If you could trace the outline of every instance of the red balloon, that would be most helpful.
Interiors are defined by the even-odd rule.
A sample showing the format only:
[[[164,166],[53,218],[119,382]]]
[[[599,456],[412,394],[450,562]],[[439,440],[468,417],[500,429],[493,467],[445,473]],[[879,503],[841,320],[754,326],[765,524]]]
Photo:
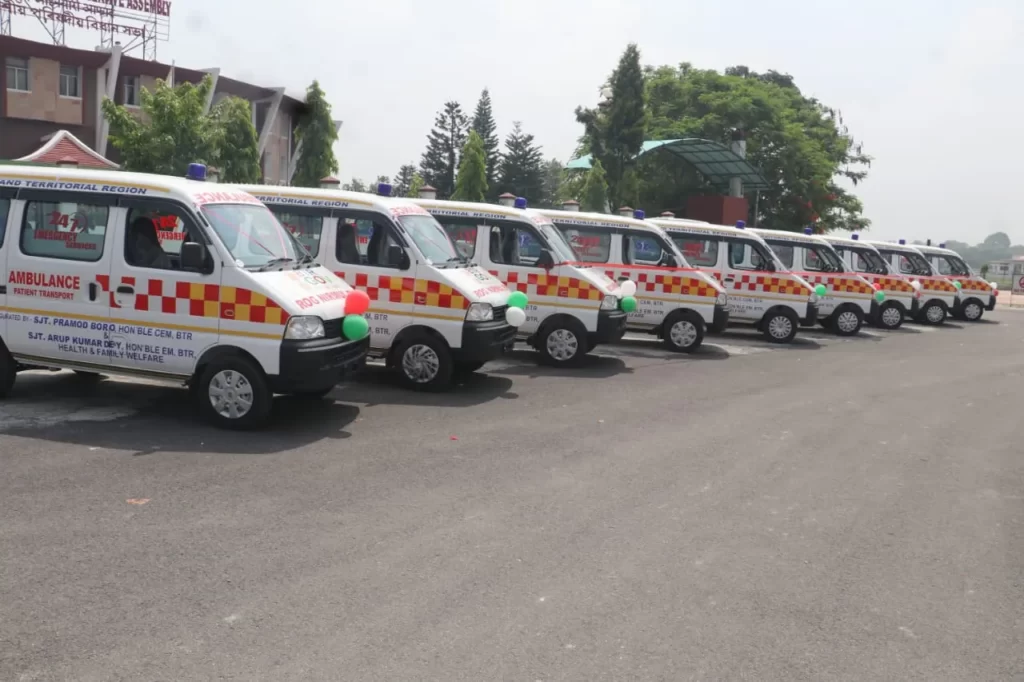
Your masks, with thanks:
[[[370,302],[369,296],[363,290],[354,289],[348,293],[345,302],[345,306],[344,311],[346,315],[353,314],[362,315],[368,310]]]
[[[880,285],[877,282],[872,284],[873,288],[877,291],[881,289]]]

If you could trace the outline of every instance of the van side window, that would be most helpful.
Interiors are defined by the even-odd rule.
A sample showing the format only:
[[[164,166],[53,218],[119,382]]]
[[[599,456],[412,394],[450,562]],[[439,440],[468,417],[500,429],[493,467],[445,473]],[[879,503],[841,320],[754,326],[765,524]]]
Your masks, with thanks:
[[[901,255],[899,257],[899,268],[901,273],[906,274],[914,274],[914,268],[909,258],[905,256]]]
[[[625,242],[626,250],[626,262],[632,264],[656,265],[662,262],[664,255],[663,249],[656,239],[647,235],[642,236],[633,234],[628,234]]]
[[[612,240],[612,233],[606,231],[590,230],[576,226],[567,226],[559,228],[570,244],[579,260],[583,262],[600,263],[607,263],[609,259]]]
[[[0,199],[0,247],[4,243],[8,219],[9,217],[10,203],[11,203],[9,199]]]
[[[383,222],[370,218],[339,216],[336,252],[338,262],[376,267],[398,268],[400,264],[388,261],[392,246],[402,246]]]
[[[533,267],[540,256],[542,249],[541,243],[535,234],[525,227],[507,225],[503,226],[492,226],[489,242],[489,255],[491,263],[517,266]]]
[[[184,209],[168,204],[158,206],[134,206],[129,209],[124,242],[124,258],[126,263],[133,266],[160,269],[180,269],[180,254],[182,246],[186,241],[203,243],[197,228]]]
[[[56,203],[44,201],[29,201],[25,208],[20,238],[21,251],[27,255],[88,262],[98,261],[102,256],[110,207],[103,205],[92,205],[73,201]]]
[[[768,241],[769,245],[778,258],[786,268],[791,269],[794,267],[794,248],[792,245],[778,242],[774,242]]]
[[[719,255],[719,244],[717,240],[705,240],[694,237],[686,237],[673,235],[672,238],[690,264],[695,266],[712,267],[717,266]]]
[[[314,258],[318,256],[323,227],[323,217],[318,215],[290,213],[281,209],[271,208],[278,220]]]
[[[730,266],[735,269],[759,271],[764,271],[769,269],[770,263],[759,250],[755,248],[750,244],[737,241],[731,241],[729,247],[729,252]]]
[[[475,255],[477,238],[479,226],[475,225],[456,223],[444,222],[445,218],[439,216],[438,219],[454,244],[459,254],[464,257],[472,259]]]

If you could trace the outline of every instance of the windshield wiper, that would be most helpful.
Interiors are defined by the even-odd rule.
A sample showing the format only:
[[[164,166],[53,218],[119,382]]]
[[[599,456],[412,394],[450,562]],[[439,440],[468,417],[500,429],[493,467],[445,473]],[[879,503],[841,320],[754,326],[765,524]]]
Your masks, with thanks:
[[[290,257],[279,257],[271,260],[265,263],[257,268],[258,271],[262,271],[270,268],[274,266],[283,264],[285,263],[294,262],[294,259]]]

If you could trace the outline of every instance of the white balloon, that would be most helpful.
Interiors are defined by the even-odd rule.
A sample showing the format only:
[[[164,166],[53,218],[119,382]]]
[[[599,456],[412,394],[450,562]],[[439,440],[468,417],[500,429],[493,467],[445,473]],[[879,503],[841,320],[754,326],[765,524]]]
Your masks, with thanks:
[[[526,320],[526,314],[523,309],[514,307],[509,307],[506,312],[506,320],[511,326],[518,327],[522,325]]]
[[[919,281],[917,280],[912,280],[910,283],[913,288],[917,291],[921,291],[921,285]]]
[[[620,289],[623,296],[634,296],[637,290],[636,284],[631,280],[627,280],[620,283]]]
[[[994,289],[998,289],[998,283],[993,281],[988,284]]]

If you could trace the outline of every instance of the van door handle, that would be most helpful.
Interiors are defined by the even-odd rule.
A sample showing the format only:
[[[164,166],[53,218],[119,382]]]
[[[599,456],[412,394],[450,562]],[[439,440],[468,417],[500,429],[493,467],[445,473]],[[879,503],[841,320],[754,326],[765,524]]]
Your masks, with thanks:
[[[116,292],[119,294],[125,294],[127,295],[134,294],[134,288],[130,286],[122,285],[117,287]]]
[[[98,287],[97,283],[93,282],[88,285],[89,299],[91,301],[96,301],[98,294]]]

